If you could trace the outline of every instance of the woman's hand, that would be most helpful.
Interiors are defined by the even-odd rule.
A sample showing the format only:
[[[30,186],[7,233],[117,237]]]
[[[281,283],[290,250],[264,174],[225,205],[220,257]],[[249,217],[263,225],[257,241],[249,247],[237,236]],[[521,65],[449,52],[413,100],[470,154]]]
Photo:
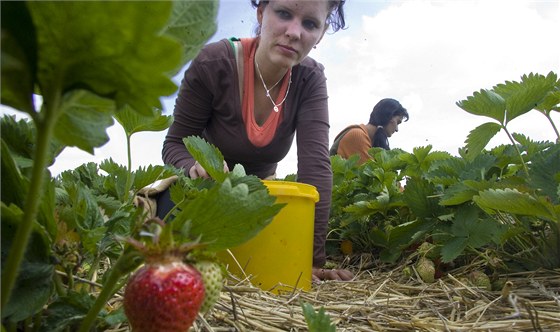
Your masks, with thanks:
[[[196,161],[194,165],[190,168],[189,172],[189,176],[192,180],[193,179],[201,177],[206,179],[210,177],[206,170]],[[229,169],[226,162],[224,160],[224,172],[229,172]]]
[[[331,280],[344,281],[348,281],[354,278],[353,273],[348,270],[342,269],[331,269],[315,268],[315,266],[312,270],[312,276],[313,282],[319,282],[322,280]]]

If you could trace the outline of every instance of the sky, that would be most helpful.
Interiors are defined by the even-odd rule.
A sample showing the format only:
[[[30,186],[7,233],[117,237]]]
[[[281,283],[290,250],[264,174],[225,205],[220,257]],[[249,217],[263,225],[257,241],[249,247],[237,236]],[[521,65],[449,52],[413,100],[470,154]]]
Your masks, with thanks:
[[[345,5],[347,29],[333,33],[327,32],[320,44],[308,55],[324,65],[329,95],[330,144],[339,131],[351,124],[365,124],[374,105],[382,98],[390,97],[399,100],[409,113],[410,119],[399,126],[399,131],[390,138],[390,146],[410,152],[416,147],[432,145],[433,150],[446,151],[454,155],[462,147],[470,131],[491,119],[469,114],[455,104],[481,89],[488,89],[506,81],[519,81],[522,75],[532,73],[547,75],[551,70],[560,76],[560,44],[558,37],[560,29],[560,0],[445,0],[436,1],[414,0],[391,1],[387,0],[347,0]],[[110,158],[123,165],[127,163],[125,136],[117,123],[107,130],[111,141],[96,150],[94,155],[74,148],[67,148],[50,168],[54,175],[87,162],[98,162]],[[218,16],[218,30],[209,42],[230,37],[253,37],[256,24],[256,13],[248,0],[221,0]],[[133,170],[142,166],[162,164],[161,151],[166,131],[154,133],[139,133],[131,138]],[[508,125],[511,131],[525,134],[534,140],[556,140],[555,133],[545,117],[534,110],[514,120]],[[279,165],[277,175],[281,177],[298,172],[295,140],[288,155]],[[164,115],[172,115],[176,94],[162,99]],[[504,132],[500,132],[490,143],[488,148],[501,144],[510,144]],[[560,114],[555,113],[552,120],[560,127]],[[173,79],[179,86],[183,71]],[[2,113],[12,113],[3,107]]]

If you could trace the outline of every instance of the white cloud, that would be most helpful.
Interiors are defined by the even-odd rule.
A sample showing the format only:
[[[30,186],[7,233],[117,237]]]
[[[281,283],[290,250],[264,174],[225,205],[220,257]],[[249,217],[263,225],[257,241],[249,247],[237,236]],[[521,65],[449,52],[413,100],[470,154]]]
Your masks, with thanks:
[[[415,147],[430,144],[436,149],[456,154],[458,148],[463,146],[469,131],[489,119],[468,114],[454,104],[471,95],[474,91],[510,80],[519,80],[522,75],[532,72],[543,74],[553,71],[560,75],[560,44],[557,40],[560,29],[560,1],[485,0],[435,1],[414,0],[404,1],[367,1],[353,0],[346,3],[348,29],[325,36],[316,50],[310,55],[325,66],[328,80],[331,127],[331,139],[347,125],[367,122],[371,110],[378,100],[385,97],[397,98],[409,111],[411,119],[400,126],[400,131],[390,139],[391,146],[410,151]],[[99,161],[110,157],[122,164],[126,164],[126,151],[122,130],[116,125],[108,131],[112,141],[95,151],[95,156],[69,148],[58,159],[53,169],[54,173],[77,166],[87,161]],[[234,2],[225,1],[220,11],[218,32],[212,40],[233,36],[242,37],[250,35],[254,26],[254,13],[246,2],[242,7]],[[161,163],[161,149],[165,133],[138,133],[132,137],[133,167]],[[511,130],[523,133],[536,140],[555,140],[554,132],[545,118],[539,114],[527,114],[511,122]],[[279,165],[278,176],[284,176],[297,171],[296,145]],[[171,114],[174,101],[173,97],[164,99],[165,114]],[[504,134],[500,133],[490,144],[508,143]],[[556,123],[560,117],[555,113]]]
[[[353,123],[366,123],[372,108],[379,99],[386,97],[397,98],[409,111],[411,119],[400,126],[400,131],[390,139],[392,146],[411,151],[413,147],[430,144],[436,149],[456,154],[458,148],[463,146],[469,131],[490,119],[470,115],[455,105],[476,91],[509,80],[519,80],[522,75],[532,72],[546,74],[551,71],[558,73],[560,68],[560,45],[557,41],[557,33],[560,29],[559,1],[425,1],[396,1],[384,9],[371,13],[362,10],[359,25],[355,23],[339,39],[335,35],[325,37],[317,57],[327,68],[330,95],[331,139],[346,126]],[[512,130],[524,133],[535,139],[555,140],[554,131],[541,114],[528,114],[511,123]],[[505,134],[500,132],[490,146],[508,142]],[[349,6],[366,4],[347,2]]]

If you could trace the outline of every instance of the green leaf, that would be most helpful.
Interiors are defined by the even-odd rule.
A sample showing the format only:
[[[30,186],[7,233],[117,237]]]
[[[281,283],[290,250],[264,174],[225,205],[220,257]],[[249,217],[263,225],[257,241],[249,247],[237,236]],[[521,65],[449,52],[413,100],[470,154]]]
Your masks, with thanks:
[[[50,253],[48,236],[44,230],[38,223],[34,223],[30,241],[29,240],[24,259],[20,267],[17,280],[6,308],[2,308],[2,319],[6,318],[13,322],[16,322],[31,316],[40,311],[49,299],[54,288],[53,283],[54,266],[50,262]],[[8,207],[2,201],[1,208],[1,229],[2,271],[4,271],[4,264],[14,244],[13,241],[23,215],[23,211],[14,205]]]
[[[184,51],[182,63],[186,63],[194,58],[202,47],[215,33],[217,29],[216,19],[219,5],[218,0],[208,0],[204,1],[194,0],[186,1],[174,1],[171,17],[164,31],[166,35],[172,36],[182,43]]]
[[[33,155],[36,138],[36,130],[34,124],[28,119],[20,119],[17,122],[15,116],[5,114],[0,120],[1,126],[0,130],[2,138],[6,143],[10,153],[16,162],[17,166],[23,171],[25,169],[30,169],[33,164]],[[62,151],[64,147],[60,142],[54,139],[50,142],[48,154],[48,164],[53,165],[56,156]]]
[[[312,305],[305,302],[301,303],[303,313],[308,327],[308,332],[332,332],[336,331],[336,326],[331,323],[330,315],[326,314],[324,307],[318,308],[320,309],[316,312]]]
[[[87,313],[94,304],[94,298],[92,295],[85,291],[80,292],[70,291],[68,295],[56,299],[48,308],[48,315],[45,321],[45,331],[59,332],[70,330],[77,330],[79,325],[83,320]]]
[[[527,193],[520,192],[515,189],[490,189],[485,191],[480,192],[478,196],[473,197],[473,201],[483,209],[490,212],[497,211],[501,211],[516,214],[533,216],[559,222],[558,217],[554,212],[554,206],[544,198],[536,198]]]
[[[560,144],[556,144],[534,156],[529,167],[529,174],[530,176],[529,181],[533,187],[538,190],[540,195],[545,195],[550,199],[552,203],[558,205],[560,202],[560,197],[558,193],[558,189],[560,185]]]
[[[147,167],[141,167],[134,172],[134,178],[133,189],[138,190],[152,184],[157,181],[170,177],[174,175],[178,175],[178,170],[168,166],[156,165],[151,165]]]
[[[161,31],[169,19],[172,6],[170,2],[158,1],[142,3],[123,1],[87,1],[55,2],[32,1],[27,2],[37,33],[39,61],[38,70],[38,80],[45,103],[53,103],[56,96],[78,87],[115,100],[118,108],[127,104],[140,113],[149,115],[154,107],[161,108],[160,97],[170,95],[176,91],[176,84],[166,74],[182,66],[182,48],[178,42],[169,37],[161,35]]]
[[[489,243],[494,239],[499,237],[499,224],[493,219],[483,219],[479,217],[480,210],[475,205],[464,205],[457,209],[450,228],[452,238],[445,243],[441,250],[443,262],[449,262],[461,255],[466,247],[477,248],[481,247]]]
[[[0,186],[1,190],[1,201],[7,205],[14,204],[22,208],[24,204],[24,199],[27,194],[29,184],[29,180],[23,176],[21,172],[17,166],[12,154],[11,155],[10,150],[4,140],[4,135],[2,135],[1,144],[1,163],[2,185]]]
[[[470,96],[465,100],[457,102],[458,106],[469,113],[476,115],[487,116],[497,121],[501,124],[505,124],[506,100],[497,93],[491,90],[482,89],[478,92],[474,92],[473,96]]]
[[[260,190],[250,192],[248,186],[242,183],[232,188],[231,181],[227,179],[221,183],[217,183],[209,190],[201,192],[193,199],[177,206],[180,210],[172,222],[179,225],[191,221],[190,235],[194,238],[201,237],[201,241],[208,244],[207,249],[217,251],[237,246],[245,242],[257,234],[267,225],[271,222],[273,218],[285,204],[274,204],[276,198],[270,195],[263,183]]]
[[[0,95],[2,104],[7,105],[30,114],[34,113],[34,108],[32,96],[36,72],[37,52],[35,29],[25,2],[15,1],[2,2],[1,13],[1,55],[0,59],[1,63],[1,91]]]
[[[223,182],[227,176],[224,170],[224,158],[220,151],[214,146],[208,143],[202,138],[195,136],[183,138],[184,144],[189,152],[200,164],[204,168],[211,178],[218,182]]]
[[[553,90],[557,81],[556,74],[552,73],[547,76],[536,74],[523,75],[521,82],[514,82],[507,81],[503,84],[499,84],[492,89],[505,99],[507,113],[505,118],[504,125],[521,115],[526,113],[534,108],[543,101],[549,92]]]
[[[559,112],[560,110],[558,106],[560,103],[560,80],[558,80],[556,86],[556,90],[554,91],[549,92],[542,102],[535,107],[537,110],[546,115],[549,115],[551,111],[555,110],[555,111]]]
[[[436,224],[436,222],[432,220],[427,220],[420,219],[400,224],[391,229],[387,229],[386,242],[386,248],[381,251],[380,257],[383,261],[393,263],[398,259],[404,249],[428,232],[433,231]]]
[[[154,110],[153,114],[149,116],[145,116],[133,111],[129,106],[125,106],[114,115],[116,119],[123,128],[128,138],[135,133],[146,131],[158,132],[167,129],[171,124],[173,120],[173,116],[163,116],[161,110]]]
[[[472,200],[472,197],[477,194],[478,194],[478,190],[475,190],[461,182],[457,182],[446,189],[442,198],[439,203],[446,206],[458,205]]]
[[[112,117],[115,110],[114,103],[112,100],[100,97],[86,90],[73,90],[65,95],[60,109],[62,113],[56,124],[55,131],[55,137],[62,143],[67,146],[75,146],[93,155],[94,153],[94,148],[102,146],[110,140],[105,130],[109,127],[112,126],[114,122]]]
[[[442,262],[447,263],[452,262],[456,258],[463,253],[467,246],[468,238],[466,237],[454,237],[446,242],[441,248],[440,252],[441,254]]]
[[[435,192],[435,188],[433,184],[425,180],[412,178],[407,183],[404,192],[404,200],[408,206],[416,216],[423,218],[431,218],[441,214],[442,207],[438,203],[438,199],[433,196]]]
[[[465,140],[467,151],[467,158],[472,161],[476,157],[480,154],[492,138],[500,131],[502,127],[496,123],[488,122],[479,126],[470,132],[466,141]]]

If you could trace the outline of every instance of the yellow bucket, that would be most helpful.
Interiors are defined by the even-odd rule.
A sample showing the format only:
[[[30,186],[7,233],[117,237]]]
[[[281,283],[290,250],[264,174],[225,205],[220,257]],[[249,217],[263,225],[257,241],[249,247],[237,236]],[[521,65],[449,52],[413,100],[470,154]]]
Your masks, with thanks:
[[[295,288],[310,291],[312,282],[312,271],[313,249],[315,204],[319,199],[319,194],[314,186],[295,182],[268,180],[263,180],[271,195],[276,197],[276,203],[287,203],[274,218],[271,223],[254,237],[243,244],[218,254],[219,259],[227,266],[229,272],[243,279],[248,278],[254,286],[276,293],[291,291]]]

